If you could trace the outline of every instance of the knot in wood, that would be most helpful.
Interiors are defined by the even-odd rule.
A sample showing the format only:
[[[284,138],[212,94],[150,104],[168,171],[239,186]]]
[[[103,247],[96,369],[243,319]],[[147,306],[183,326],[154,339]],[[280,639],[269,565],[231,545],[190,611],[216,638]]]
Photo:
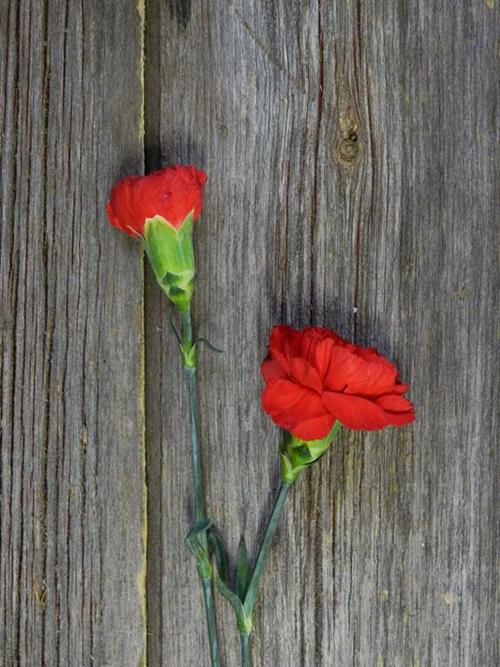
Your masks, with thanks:
[[[334,148],[334,157],[339,166],[346,169],[352,169],[358,165],[362,154],[362,143],[359,130],[359,124],[355,114],[351,108],[348,108],[339,114],[337,137]]]

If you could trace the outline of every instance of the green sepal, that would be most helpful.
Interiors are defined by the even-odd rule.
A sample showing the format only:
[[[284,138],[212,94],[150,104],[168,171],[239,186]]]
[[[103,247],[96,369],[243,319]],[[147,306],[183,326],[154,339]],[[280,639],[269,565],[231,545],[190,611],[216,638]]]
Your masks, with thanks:
[[[193,221],[192,214],[189,214],[179,228],[174,228],[164,217],[159,216],[146,220],[144,227],[145,250],[157,281],[161,288],[172,302],[181,310],[187,310],[192,296],[194,285],[195,267],[193,243]]]
[[[237,594],[230,589],[228,585],[224,582],[220,576],[217,576],[216,582],[219,593],[230,602],[235,612],[236,618],[236,622],[239,632],[246,634],[250,634],[253,626],[251,615],[248,614],[243,603]]]
[[[197,365],[197,350],[200,343],[204,343],[212,350],[219,353],[224,353],[223,351],[216,348],[204,338],[199,338],[193,343],[189,341],[183,345],[180,341],[180,347],[184,368],[195,368]],[[175,332],[179,342],[180,340],[176,331]]]
[[[197,343],[191,344],[191,342],[188,342],[180,346],[183,366],[187,369],[192,369],[196,368],[197,364]]]
[[[287,432],[280,448],[281,464],[281,479],[289,483],[294,483],[299,475],[305,468],[319,460],[326,452],[337,434],[341,427],[341,423],[336,421],[331,430],[325,438],[316,440],[306,441],[298,438]]]

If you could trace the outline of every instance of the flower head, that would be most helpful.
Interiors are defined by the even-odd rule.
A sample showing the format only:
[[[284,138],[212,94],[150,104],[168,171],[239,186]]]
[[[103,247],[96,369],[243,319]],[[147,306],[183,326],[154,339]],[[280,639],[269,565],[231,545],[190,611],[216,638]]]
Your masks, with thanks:
[[[199,217],[202,206],[203,185],[207,179],[205,172],[194,167],[177,165],[165,168],[145,176],[128,176],[117,182],[112,191],[110,201],[105,205],[110,224],[133,236],[144,235],[145,220],[159,216],[175,228],[179,228],[191,212],[194,221]]]
[[[317,327],[296,330],[288,326],[275,326],[271,333],[269,343],[269,357],[263,362],[261,370],[265,383],[262,399],[263,410],[270,415],[274,422],[298,438],[306,441],[325,438],[337,420],[350,429],[377,430],[389,425],[402,425],[412,422],[415,417],[413,406],[403,395],[409,386],[399,383],[397,368],[373,348],[359,347],[344,340],[331,330]]]
[[[193,293],[195,273],[195,262],[193,244],[193,222],[199,217],[202,206],[203,185],[207,179],[206,173],[191,166],[178,166],[168,167],[143,177],[131,176],[124,178],[115,185],[106,208],[109,220],[112,225],[133,236],[143,237],[145,250],[158,283],[170,300],[181,310],[187,310]]]

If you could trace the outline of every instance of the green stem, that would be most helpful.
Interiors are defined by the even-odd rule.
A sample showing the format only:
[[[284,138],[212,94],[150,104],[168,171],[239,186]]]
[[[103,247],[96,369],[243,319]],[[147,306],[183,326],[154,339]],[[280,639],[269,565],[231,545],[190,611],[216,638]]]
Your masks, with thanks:
[[[204,496],[201,461],[199,443],[199,422],[197,396],[196,369],[196,363],[194,359],[193,366],[184,366],[187,381],[190,411],[192,468],[194,488],[194,504],[196,523],[205,521],[207,517]],[[211,660],[212,667],[221,667],[218,643],[215,612],[212,590],[212,578],[201,577],[203,588],[207,624],[209,637]],[[184,352],[192,350],[193,346],[192,323],[190,309],[181,312],[182,326],[182,344]],[[209,551],[205,532],[201,537],[204,548]],[[191,361],[194,355],[190,355]]]
[[[185,368],[188,390],[190,410],[191,438],[191,451],[194,489],[194,502],[195,518],[197,523],[203,521],[207,518],[206,513],[203,487],[202,470],[198,437],[199,429],[199,422],[197,400],[196,366],[193,368]]]
[[[261,578],[269,556],[270,547],[280,519],[288,492],[293,482],[282,480],[266,530],[259,551],[248,587],[243,604],[242,610],[246,620],[245,624],[240,625],[241,661],[242,667],[250,667],[250,637],[251,631],[253,610]],[[241,629],[246,624],[248,628],[246,631]]]
[[[250,644],[249,640],[251,635],[241,632],[240,633],[241,655],[241,663],[242,667],[250,667]]]
[[[211,661],[213,667],[221,667],[218,643],[215,612],[212,589],[212,579],[202,579],[207,624],[209,637]]]
[[[282,481],[279,490],[264,536],[257,558],[245,598],[244,605],[249,617],[251,618],[260,581],[263,571],[268,559],[270,547],[276,530],[291,483],[286,481]]]

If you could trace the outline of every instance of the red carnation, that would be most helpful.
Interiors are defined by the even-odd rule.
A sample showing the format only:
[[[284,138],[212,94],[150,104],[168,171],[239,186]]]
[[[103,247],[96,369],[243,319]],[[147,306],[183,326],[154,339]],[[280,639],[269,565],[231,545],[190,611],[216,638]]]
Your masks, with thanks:
[[[109,220],[112,225],[131,235],[144,235],[144,220],[160,215],[174,227],[178,228],[192,211],[194,221],[199,217],[202,206],[202,190],[207,177],[205,172],[194,167],[177,165],[165,168],[145,176],[131,176],[123,178],[113,188],[110,201],[105,205]]]
[[[412,422],[415,417],[413,406],[403,395],[409,386],[398,383],[398,372],[394,365],[372,348],[359,347],[344,340],[328,329],[313,327],[299,331],[287,326],[275,326],[272,331],[269,342],[269,357],[263,362],[261,370],[266,384],[262,396],[263,409],[269,414],[275,423],[302,440],[316,440],[327,436],[336,420],[351,429],[368,430],[377,430],[389,425],[402,425]]]

